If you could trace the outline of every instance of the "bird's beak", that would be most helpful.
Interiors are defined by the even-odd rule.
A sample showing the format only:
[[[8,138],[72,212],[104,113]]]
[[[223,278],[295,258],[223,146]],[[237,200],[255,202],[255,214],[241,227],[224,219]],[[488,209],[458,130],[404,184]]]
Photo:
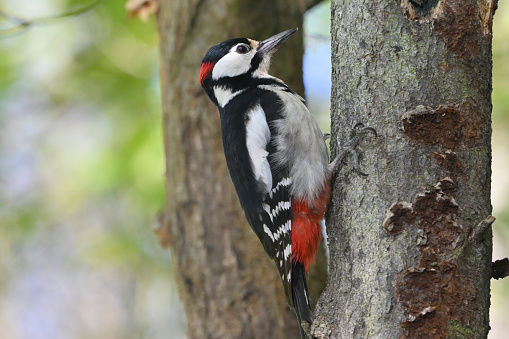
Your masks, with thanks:
[[[292,35],[297,31],[297,28],[293,28],[291,29],[290,29],[275,35],[265,40],[260,42],[258,48],[258,53],[261,53],[263,55],[271,54],[276,51],[278,47]]]

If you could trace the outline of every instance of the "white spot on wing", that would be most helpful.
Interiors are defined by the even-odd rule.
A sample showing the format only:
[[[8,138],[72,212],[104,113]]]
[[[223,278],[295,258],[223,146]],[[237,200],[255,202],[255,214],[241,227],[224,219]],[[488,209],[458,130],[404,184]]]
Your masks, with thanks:
[[[246,125],[246,134],[247,138],[246,142],[248,151],[250,157],[251,163],[256,180],[262,181],[265,186],[266,192],[270,191],[272,187],[272,175],[269,163],[267,159],[268,153],[266,147],[270,139],[270,131],[266,119],[265,113],[261,107],[262,106],[256,105],[248,114],[248,121]]]
[[[274,240],[272,241],[278,241],[282,234],[284,234],[288,233],[291,229],[291,220],[288,220],[287,222],[280,226],[280,227],[276,232],[272,233]]]
[[[268,235],[273,242],[279,241],[281,235],[289,233],[291,230],[291,220],[287,220],[284,224],[280,226],[278,230],[273,233],[266,224],[263,224],[263,228],[264,232]],[[284,252],[285,256],[285,260],[287,255],[286,252],[287,250],[291,252],[291,245],[288,249],[288,245]]]
[[[262,206],[265,211],[269,216],[271,220],[272,223],[273,221],[273,215],[272,217],[270,206],[268,204],[264,203],[263,205],[262,203]]]
[[[264,209],[268,212],[271,221],[279,215],[280,211],[286,210],[290,210],[291,206],[290,202],[288,201],[279,201],[275,207],[275,208],[269,211],[266,210],[268,209]],[[286,224],[282,225],[280,229],[283,230],[283,228],[288,226]],[[276,240],[277,240],[279,236],[277,232],[275,236]]]
[[[276,187],[272,188],[272,189],[269,193],[270,198],[272,198],[273,194],[274,194],[282,187],[289,187],[291,183],[291,179],[287,178],[283,178],[282,180],[277,183]]]
[[[273,242],[275,241],[274,236],[270,230],[267,226],[267,224],[266,226],[264,223],[263,228],[265,232],[270,238]]]
[[[292,253],[291,250],[291,244],[287,244],[287,245],[284,250],[284,256],[285,260],[289,260],[288,259]]]

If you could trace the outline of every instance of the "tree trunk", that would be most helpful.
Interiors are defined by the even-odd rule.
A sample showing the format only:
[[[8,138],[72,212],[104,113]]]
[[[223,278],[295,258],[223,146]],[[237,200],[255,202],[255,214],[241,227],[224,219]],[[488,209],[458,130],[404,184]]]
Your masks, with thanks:
[[[482,221],[490,215],[491,139],[491,23],[495,3],[475,0],[413,0],[348,1],[334,0],[332,4],[332,108],[333,156],[338,150],[334,135],[346,143],[352,126],[358,121],[375,128],[380,136],[364,146],[360,165],[367,177],[358,176],[348,164],[335,177],[333,197],[328,217],[330,268],[328,285],[319,301],[312,330],[316,337],[325,338],[485,338],[489,330],[489,317],[492,240],[490,226],[494,219]]]
[[[201,60],[211,46],[228,39],[243,36],[261,40],[292,27],[301,27],[305,10],[316,1],[268,0],[253,2],[237,0],[177,0],[161,1],[157,18],[160,36],[162,93],[166,158],[167,200],[166,212],[161,215],[163,228],[159,230],[160,237],[169,244],[174,261],[178,290],[186,312],[189,338],[295,338],[299,336],[295,316],[286,305],[281,283],[275,267],[265,254],[261,245],[246,221],[229,177],[221,145],[219,113],[202,90],[198,80]],[[274,58],[273,74],[282,78],[299,93],[303,93],[302,74],[302,31],[287,42]]]

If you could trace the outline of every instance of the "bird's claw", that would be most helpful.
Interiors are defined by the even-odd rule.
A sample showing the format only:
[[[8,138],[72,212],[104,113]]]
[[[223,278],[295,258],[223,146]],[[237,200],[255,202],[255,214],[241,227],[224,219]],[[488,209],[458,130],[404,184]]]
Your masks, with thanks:
[[[353,168],[359,175],[363,176],[367,176],[369,175],[360,170],[359,161],[360,155],[355,149],[360,143],[366,133],[373,133],[375,137],[377,137],[377,133],[375,129],[371,127],[365,127],[363,123],[358,123],[354,125],[354,126],[350,134],[350,142],[346,146],[341,148],[338,154],[335,159],[331,162],[330,167],[331,172],[336,171],[340,163],[350,154],[352,155]],[[340,145],[340,141],[338,136],[337,140],[337,144]]]
[[[352,157],[353,161],[353,168],[359,175],[367,177],[368,175],[360,170],[359,162],[360,154],[353,151],[357,154],[351,154],[353,155],[357,155]]]
[[[377,137],[377,133],[375,129],[371,127],[365,127],[363,123],[359,122],[354,125],[350,134],[350,139],[353,139],[359,135],[361,135],[367,132],[369,132],[373,133],[375,137]]]

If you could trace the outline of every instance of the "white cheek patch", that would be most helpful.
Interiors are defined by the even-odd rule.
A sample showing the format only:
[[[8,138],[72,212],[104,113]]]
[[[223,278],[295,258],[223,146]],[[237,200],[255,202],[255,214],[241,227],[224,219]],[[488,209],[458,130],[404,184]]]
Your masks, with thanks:
[[[247,73],[251,67],[251,60],[256,52],[257,51],[253,49],[249,52],[245,54],[240,54],[235,51],[238,45],[232,47],[232,48],[228,54],[227,54],[216,63],[212,72],[212,79],[215,80],[225,77],[232,77]]]
[[[266,147],[270,140],[270,132],[263,109],[258,105],[248,113],[249,120],[246,125],[246,132],[247,136],[246,143],[251,162],[251,164],[256,180],[260,181],[264,184],[266,192],[270,192],[272,185],[272,175],[269,163],[267,157],[269,153],[267,152]]]

